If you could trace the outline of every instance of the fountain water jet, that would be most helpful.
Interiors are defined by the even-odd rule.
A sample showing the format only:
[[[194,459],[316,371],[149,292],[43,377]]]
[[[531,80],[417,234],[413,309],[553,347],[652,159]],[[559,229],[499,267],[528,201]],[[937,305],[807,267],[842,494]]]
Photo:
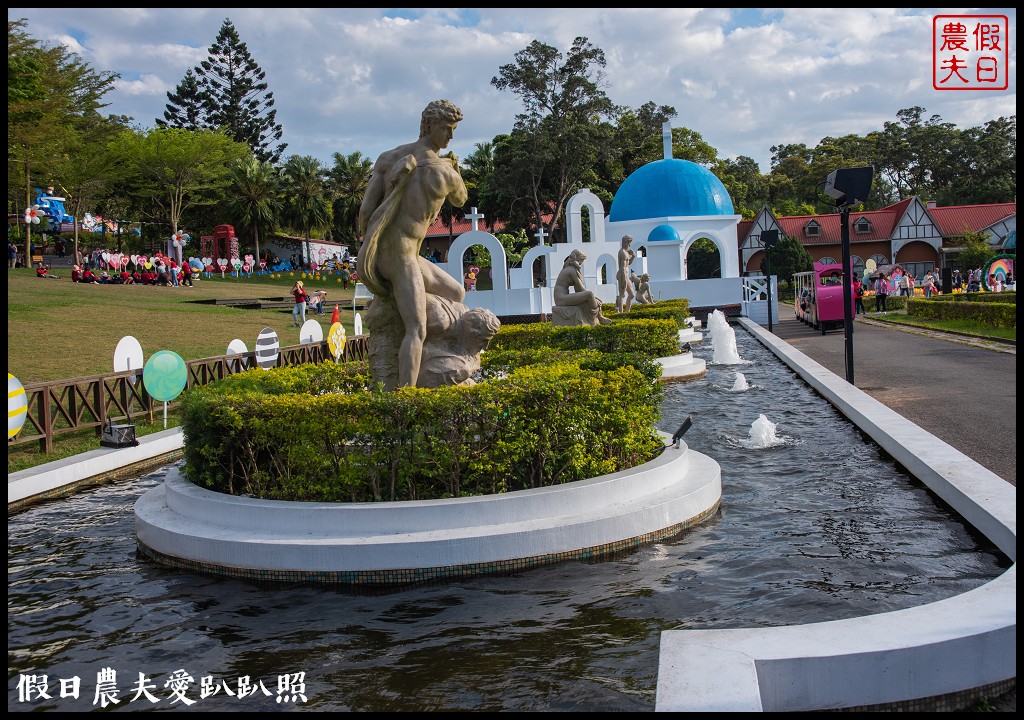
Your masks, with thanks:
[[[724,313],[716,309],[709,315],[709,324],[712,340],[713,353],[712,364],[740,364],[744,362],[739,356],[736,343],[735,333],[726,320]]]
[[[747,441],[743,445],[752,449],[766,448],[781,444],[781,440],[776,436],[776,424],[770,421],[764,414],[760,414],[758,418],[752,423]]]
[[[734,384],[731,389],[732,392],[744,392],[750,389],[750,386],[746,380],[745,376],[741,373],[737,373]]]

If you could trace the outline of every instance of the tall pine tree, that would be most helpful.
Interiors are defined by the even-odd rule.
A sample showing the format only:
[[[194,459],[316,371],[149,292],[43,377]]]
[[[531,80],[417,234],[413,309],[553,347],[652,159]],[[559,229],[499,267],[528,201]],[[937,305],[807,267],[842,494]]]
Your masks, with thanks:
[[[259,160],[277,163],[287,145],[283,143],[273,146],[283,136],[283,127],[276,122],[273,93],[268,92],[264,72],[251,56],[246,45],[240,38],[230,19],[226,19],[209,51],[209,57],[188,73],[173,93],[169,93],[163,120],[156,120],[159,127],[225,129],[231,139],[247,144]]]
[[[177,87],[174,93],[166,93],[170,102],[165,106],[164,119],[156,119],[157,126],[163,128],[169,127],[193,130],[205,128],[202,96],[194,70],[190,68],[182,81]]]

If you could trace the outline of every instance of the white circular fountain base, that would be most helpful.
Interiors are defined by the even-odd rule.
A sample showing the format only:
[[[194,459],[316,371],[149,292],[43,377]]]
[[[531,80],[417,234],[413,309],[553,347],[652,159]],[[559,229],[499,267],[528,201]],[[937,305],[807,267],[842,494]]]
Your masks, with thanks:
[[[721,500],[721,469],[716,461],[683,445],[666,448],[658,458],[635,468],[575,483],[502,494],[442,500],[371,503],[312,503],[260,500],[222,494],[196,487],[174,469],[162,485],[145,492],[135,504],[137,541],[141,550],[159,562],[202,572],[264,580],[353,584],[401,584],[435,579],[514,571],[562,560],[599,558],[667,538],[713,515]]]

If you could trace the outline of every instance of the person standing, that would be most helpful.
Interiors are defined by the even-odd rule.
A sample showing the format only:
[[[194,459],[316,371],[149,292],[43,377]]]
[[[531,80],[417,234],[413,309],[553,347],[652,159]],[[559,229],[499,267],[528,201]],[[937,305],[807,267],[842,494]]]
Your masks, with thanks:
[[[308,297],[302,281],[297,281],[291,290],[295,303],[293,310],[293,319],[294,317],[293,327],[298,327],[306,322],[306,313]],[[299,319],[301,316],[301,324]]]
[[[866,311],[863,298],[864,298],[865,290],[864,285],[859,278],[855,278],[852,287],[855,300],[855,315],[860,314],[866,314]]]
[[[887,312],[887,297],[891,290],[887,277],[881,273],[878,277],[875,288],[875,312]]]
[[[909,273],[905,272],[898,278],[899,290],[899,295],[902,296],[909,297],[912,295],[911,288],[911,277]]]
[[[935,278],[931,270],[927,271],[923,282],[924,294],[926,298],[932,297],[935,287]]]
[[[955,291],[959,291],[963,289],[964,283],[962,275],[960,270],[956,269],[953,274],[952,281],[952,289]]]
[[[183,286],[194,287],[193,280],[193,270],[188,261],[183,261],[181,268],[181,285]]]
[[[13,243],[9,241],[8,245],[9,265],[9,269],[15,268],[17,263],[18,252],[17,248]]]
[[[340,277],[344,290],[348,290],[351,278],[347,262],[342,264],[340,273]]]
[[[404,334],[398,352],[398,386],[416,386],[427,332],[425,309],[428,295],[436,295],[449,301],[463,303],[466,291],[460,283],[419,254],[426,232],[446,200],[461,208],[469,197],[459,169],[458,159],[453,152],[441,157],[437,152],[448,146],[463,115],[460,109],[448,100],[435,100],[421,112],[420,134],[417,140],[382,153],[375,163],[359,212],[358,228],[364,239],[358,262],[359,279],[375,295],[381,298],[393,298],[404,327]]]

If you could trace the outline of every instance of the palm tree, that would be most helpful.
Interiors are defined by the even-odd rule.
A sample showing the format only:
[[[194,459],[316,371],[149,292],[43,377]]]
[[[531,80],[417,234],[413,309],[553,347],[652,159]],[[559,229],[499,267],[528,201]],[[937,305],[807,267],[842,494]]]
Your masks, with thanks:
[[[276,225],[281,212],[280,181],[277,170],[272,163],[262,161],[254,156],[233,162],[230,167],[229,184],[229,194],[226,204],[236,224],[249,229],[253,237],[257,259],[260,258],[260,232],[272,230]]]
[[[325,171],[319,160],[311,156],[302,156],[294,155],[289,157],[281,171],[285,189],[284,219],[295,226],[303,228],[306,247],[305,252],[308,263],[313,259],[310,240],[310,228],[315,227],[323,227],[329,221],[330,213],[325,184]]]
[[[358,214],[373,168],[373,162],[357,151],[344,156],[340,153],[333,153],[334,166],[329,172],[330,185],[334,198],[334,226],[340,230],[338,239],[354,242],[358,237]]]

